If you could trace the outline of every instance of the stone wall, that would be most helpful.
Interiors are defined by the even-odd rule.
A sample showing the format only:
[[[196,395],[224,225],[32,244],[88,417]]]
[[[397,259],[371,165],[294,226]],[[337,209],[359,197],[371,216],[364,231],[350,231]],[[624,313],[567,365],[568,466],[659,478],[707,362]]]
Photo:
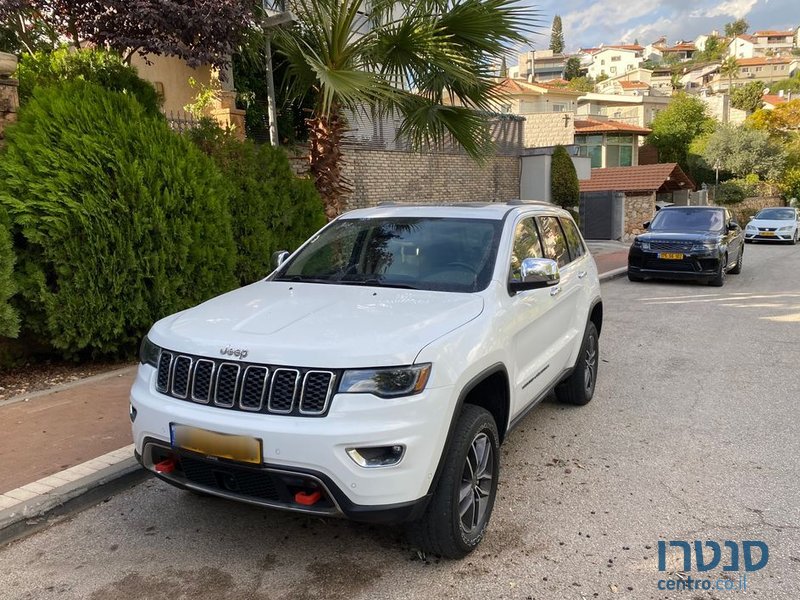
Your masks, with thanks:
[[[573,145],[575,133],[574,123],[575,119],[575,112],[554,112],[552,113],[525,114],[524,133],[523,140],[525,148],[538,148],[559,145]]]
[[[643,223],[652,220],[655,210],[656,194],[652,193],[645,195],[626,194],[625,199],[625,233],[626,237],[633,236],[644,232]]]
[[[779,206],[783,206],[786,204],[780,196],[762,196],[746,198],[741,202],[727,206],[739,223],[743,226],[746,224],[750,217],[754,215],[763,208]]]
[[[4,137],[4,130],[6,125],[16,120],[18,105],[18,82],[13,79],[8,79],[0,78],[0,142]]]
[[[520,190],[519,158],[515,156],[493,156],[481,165],[464,154],[423,153],[347,148],[344,153],[343,175],[353,184],[353,192],[346,204],[346,210],[377,205],[382,202],[437,203],[481,201],[503,201],[519,198]],[[290,156],[290,165],[299,176],[308,172],[308,162],[302,155]]]

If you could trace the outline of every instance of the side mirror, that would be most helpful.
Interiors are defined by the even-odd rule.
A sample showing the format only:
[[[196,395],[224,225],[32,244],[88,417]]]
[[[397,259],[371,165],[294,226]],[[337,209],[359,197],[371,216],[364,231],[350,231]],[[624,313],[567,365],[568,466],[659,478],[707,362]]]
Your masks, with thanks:
[[[728,225],[727,227],[728,231],[735,231],[739,229],[739,225],[738,224],[735,220],[731,220]]]
[[[282,265],[290,255],[289,251],[281,250],[282,251],[277,251],[272,254],[271,260],[273,269],[276,269]]]
[[[540,258],[527,258],[522,261],[520,268],[520,280],[509,281],[509,288],[511,292],[516,293],[522,291],[547,287],[554,286],[558,284],[560,280],[560,274],[558,265],[556,261],[550,259]]]
[[[642,227],[645,229],[649,229],[651,222],[649,221],[642,223]]]

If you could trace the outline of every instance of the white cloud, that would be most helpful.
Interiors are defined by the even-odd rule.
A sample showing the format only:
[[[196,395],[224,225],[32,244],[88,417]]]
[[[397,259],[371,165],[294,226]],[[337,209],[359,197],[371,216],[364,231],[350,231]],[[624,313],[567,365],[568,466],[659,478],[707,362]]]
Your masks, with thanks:
[[[727,0],[719,4],[709,7],[692,11],[689,16],[696,18],[703,17],[710,18],[722,16],[728,16],[736,18],[743,18],[753,9],[759,0]]]
[[[643,45],[653,42],[664,34],[669,41],[679,36],[681,29],[681,24],[671,18],[663,17],[654,22],[639,24],[623,32],[620,37],[620,42],[625,43],[631,43],[636,39]]]
[[[621,25],[645,16],[657,10],[660,4],[660,0],[639,0],[635,2],[625,3],[618,0],[600,0],[595,2],[585,10],[570,12],[562,17],[565,33],[568,39],[575,39],[588,30],[600,27],[610,29],[616,29]]]

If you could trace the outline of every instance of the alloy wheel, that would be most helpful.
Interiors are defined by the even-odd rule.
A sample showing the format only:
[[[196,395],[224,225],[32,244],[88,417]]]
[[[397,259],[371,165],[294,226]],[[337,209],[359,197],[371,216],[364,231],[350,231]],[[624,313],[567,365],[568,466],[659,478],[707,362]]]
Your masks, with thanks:
[[[470,534],[483,527],[486,523],[494,474],[494,465],[492,445],[486,433],[481,432],[475,437],[470,446],[463,469],[461,483],[459,488],[458,507],[462,532]]]
[[[587,344],[584,356],[585,367],[584,368],[584,383],[586,391],[592,391],[596,377],[597,363],[597,339],[592,335],[590,335],[587,340]]]

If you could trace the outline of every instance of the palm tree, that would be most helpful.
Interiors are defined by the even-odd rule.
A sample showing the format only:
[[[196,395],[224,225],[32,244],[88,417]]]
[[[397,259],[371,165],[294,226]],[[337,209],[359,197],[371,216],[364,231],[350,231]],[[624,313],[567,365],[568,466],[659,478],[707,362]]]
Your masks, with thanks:
[[[740,67],[737,60],[734,56],[730,56],[722,62],[719,70],[720,74],[728,77],[729,83],[728,92],[732,94],[732,80],[739,72]]]
[[[341,171],[341,145],[347,130],[345,111],[368,111],[377,116],[398,115],[401,119],[398,135],[408,140],[414,148],[439,147],[453,141],[478,160],[493,149],[485,112],[496,106],[499,96],[493,76],[508,47],[526,42],[526,33],[532,30],[538,14],[519,0],[423,0],[418,2],[379,0],[297,0],[287,3],[300,25],[276,34],[277,53],[287,62],[288,97],[295,99],[313,95],[316,101],[308,123],[310,142],[310,172],[324,201],[327,217],[334,218],[341,212],[344,196],[351,190]]]

